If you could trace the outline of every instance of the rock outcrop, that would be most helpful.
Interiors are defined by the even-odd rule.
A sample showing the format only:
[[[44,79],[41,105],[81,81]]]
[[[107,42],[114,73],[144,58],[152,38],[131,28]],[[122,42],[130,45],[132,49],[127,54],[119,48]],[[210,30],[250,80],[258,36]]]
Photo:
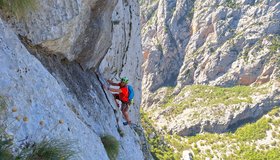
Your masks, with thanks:
[[[61,0],[55,0],[56,1],[33,2],[38,4],[35,11],[29,12],[24,18],[19,20],[6,18],[13,27],[16,33],[26,37],[32,45],[40,45],[55,54],[60,54],[65,57],[70,61],[76,60],[82,65],[84,69],[97,68],[111,45],[112,34],[112,24],[111,19],[117,0],[110,1],[108,0],[93,0],[95,1],[87,0],[82,2],[75,0],[71,1]]]

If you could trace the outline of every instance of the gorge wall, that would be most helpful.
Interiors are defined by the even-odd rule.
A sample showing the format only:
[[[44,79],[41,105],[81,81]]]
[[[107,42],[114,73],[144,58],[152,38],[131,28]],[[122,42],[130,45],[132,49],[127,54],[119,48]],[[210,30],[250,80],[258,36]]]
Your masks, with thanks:
[[[250,119],[257,119],[275,106],[280,104],[278,85],[279,87],[280,21],[280,3],[275,0],[211,0],[207,1],[181,0],[172,1],[168,0],[153,0],[149,1],[141,1],[141,11],[143,54],[144,58],[143,69],[143,100],[142,105],[145,111],[151,114],[159,129],[167,125],[167,132],[191,135],[204,131],[215,132],[224,132],[229,130],[237,124],[244,123]],[[194,97],[190,99],[195,93],[193,88],[187,88],[191,85],[205,85],[197,90],[209,95],[215,92],[205,86],[235,87],[240,85],[256,88],[264,84],[268,85],[262,88],[268,89],[264,94],[257,91],[251,91],[249,97],[250,101],[245,102],[240,96],[226,98],[222,101],[211,104],[205,104],[203,97]]]

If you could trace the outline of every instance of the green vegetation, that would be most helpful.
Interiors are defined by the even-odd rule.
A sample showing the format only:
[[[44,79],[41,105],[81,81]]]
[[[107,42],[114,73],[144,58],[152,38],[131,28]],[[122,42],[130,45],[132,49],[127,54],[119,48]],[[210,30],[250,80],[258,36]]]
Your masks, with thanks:
[[[13,14],[18,18],[20,18],[24,17],[27,13],[28,12],[36,9],[36,0],[0,0],[0,9],[11,12]]]
[[[163,52],[163,48],[161,44],[160,43],[156,44],[157,51],[158,50],[161,52]]]
[[[272,44],[269,46],[270,51],[275,52],[276,53],[279,49],[280,51],[280,36],[278,35],[279,36],[274,36],[274,37],[271,41]]]
[[[163,52],[163,49],[162,44],[161,44],[159,39],[156,39],[156,41],[154,45],[155,45],[156,49],[160,51],[161,52]]]
[[[10,150],[12,143],[12,139],[8,138],[5,134],[4,135],[0,129],[0,159],[3,160],[9,160],[13,159],[14,156],[13,155]]]
[[[157,133],[157,132],[153,126],[152,122],[148,116],[142,110],[141,113],[141,122],[145,131],[145,134],[148,141],[151,146],[151,151],[152,155],[155,160],[175,160],[179,159],[180,155],[178,153],[174,153],[174,150],[166,144],[166,142],[160,137],[164,137]],[[151,135],[152,133],[156,134],[152,137],[148,136]]]
[[[150,5],[150,4],[144,2],[148,2],[144,0],[140,0],[139,3],[141,6],[145,4]],[[149,2],[152,4],[159,1],[160,0],[150,0]]]
[[[216,106],[222,104],[226,105],[226,106],[234,104],[239,104],[243,102],[248,103],[252,103],[253,100],[250,95],[258,93],[262,94],[266,94],[266,90],[262,89],[260,89],[248,86],[237,86],[230,88],[226,88],[213,86],[199,85],[192,85],[184,88],[181,92],[177,97],[185,97],[183,101],[178,102],[174,102],[174,97],[170,95],[166,95],[166,103],[161,107],[165,108],[169,106],[173,106],[172,111],[168,112],[167,111],[165,116],[173,115],[177,115],[181,113],[184,109],[192,107],[211,107]],[[186,93],[188,93],[188,96],[185,96]]]
[[[106,135],[102,137],[101,140],[104,146],[108,156],[110,159],[111,160],[116,160],[119,152],[119,142],[115,139],[116,138],[110,135]]]
[[[189,18],[193,18],[194,12],[195,12],[195,8],[194,7],[190,10],[192,11],[189,11],[188,16]]]
[[[30,147],[28,147],[24,148],[20,154],[16,157],[16,159],[35,160],[39,159],[42,160],[66,160],[72,158],[75,153],[72,148],[71,144],[73,143],[60,140],[56,140],[55,139],[51,140],[46,140],[39,143],[36,143]]]
[[[255,146],[251,146],[243,145],[244,146],[240,146],[240,148],[239,152],[236,152],[239,154],[233,154],[230,156],[226,158],[229,159],[239,159],[254,160],[279,160],[280,154],[280,148],[273,148],[266,151],[258,150],[257,150]]]
[[[5,110],[6,110],[7,106],[5,98],[2,96],[0,96],[0,113]]]
[[[177,135],[166,135],[165,138],[166,142],[172,146],[181,153],[185,150],[192,150],[194,153],[194,159],[204,159],[207,157],[211,158],[215,157],[222,158],[226,160],[237,159],[255,160],[272,159],[276,159],[280,157],[280,145],[275,142],[280,140],[279,134],[280,130],[279,124],[273,123],[280,120],[279,114],[280,110],[278,107],[269,112],[269,117],[265,116],[254,123],[247,124],[236,130],[235,132],[231,133],[218,134],[208,133],[199,134],[195,136],[189,137],[184,138]],[[271,142],[271,144],[257,146],[259,145],[255,142],[258,140],[266,139],[267,130],[273,130],[271,126],[275,126],[274,133],[275,140]],[[209,146],[203,150],[200,146]],[[230,155],[226,155],[225,152],[230,152]],[[222,155],[218,155],[217,153],[222,153]]]
[[[125,136],[123,135],[125,135],[123,131],[118,127],[117,130],[120,136],[123,137]]]
[[[233,0],[226,0],[225,5],[230,8],[236,8],[237,6],[235,1]]]
[[[250,52],[251,48],[246,48],[243,53],[242,56],[246,63],[247,61],[248,63],[249,55],[249,50]]]
[[[75,153],[72,149],[71,146],[71,142],[67,142],[59,140],[55,140],[43,141],[39,143],[30,143],[25,145],[21,152],[17,155],[13,155],[11,151],[13,142],[12,141],[13,139],[11,138],[6,134],[2,131],[0,131],[0,159],[3,160],[66,160],[71,158]]]
[[[270,119],[266,118],[263,118],[258,121],[258,122],[250,124],[248,124],[243,127],[238,129],[235,133],[235,138],[240,141],[245,141],[252,140],[250,141],[261,139],[265,137],[266,135],[266,131],[272,128],[271,127],[269,124]]]
[[[167,90],[166,91],[164,98],[163,97],[164,105],[163,104],[162,108],[166,108],[171,105],[172,105],[174,99],[174,95],[173,97],[172,93],[174,89],[174,87],[167,87],[163,89]]]

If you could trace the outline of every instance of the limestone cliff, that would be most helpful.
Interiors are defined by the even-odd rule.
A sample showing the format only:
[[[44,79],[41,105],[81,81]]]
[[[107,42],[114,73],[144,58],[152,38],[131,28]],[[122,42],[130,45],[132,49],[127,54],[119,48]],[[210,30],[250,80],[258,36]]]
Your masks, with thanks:
[[[13,137],[14,148],[21,149],[22,145],[31,142],[39,142],[46,139],[61,139],[74,142],[72,146],[77,154],[71,159],[94,160],[109,159],[100,138],[108,134],[116,138],[120,145],[117,159],[150,159],[142,129],[122,125],[123,119],[121,114],[116,107],[111,94],[102,88],[106,78],[113,78],[117,79],[121,76],[129,76],[131,84],[135,85],[135,91],[137,96],[135,106],[131,107],[130,115],[135,123],[138,123],[139,115],[139,106],[141,99],[141,71],[140,67],[141,63],[140,26],[139,21],[139,6],[137,1],[87,0],[83,1],[49,0],[47,1],[36,1],[36,10],[27,13],[23,19],[18,19],[6,11],[1,11],[0,28],[0,87],[1,109],[0,113],[1,127],[5,129],[5,133]]]
[[[197,1],[181,0],[173,1],[163,0],[153,1],[141,2],[143,45],[144,64],[143,87],[143,106],[148,112],[169,102],[170,96],[175,96],[173,105],[155,112],[156,117],[161,116],[163,112],[172,112],[175,104],[183,103],[184,99],[190,96],[190,92],[186,93],[184,89],[187,85],[198,84],[227,87],[232,87],[238,85],[259,85],[270,82],[273,84],[266,87],[272,88],[263,96],[256,96],[253,103],[254,108],[265,102],[265,107],[260,107],[260,110],[254,111],[254,114],[242,112],[240,113],[249,115],[244,117],[235,119],[233,114],[240,114],[230,111],[229,118],[225,123],[227,124],[220,129],[220,122],[216,122],[217,119],[210,120],[211,127],[205,130],[215,132],[226,131],[228,127],[240,120],[248,119],[261,116],[264,111],[269,110],[280,103],[278,86],[279,76],[279,70],[280,18],[279,1],[225,1],[221,0],[217,1]],[[176,117],[172,120],[167,120],[167,125],[183,135],[189,129],[194,127],[197,133],[201,131],[204,125],[201,123],[190,122],[190,127],[187,119],[182,117],[191,117],[185,113],[192,114],[194,111],[183,109],[180,116]],[[164,87],[176,87],[171,93],[167,94]],[[238,104],[243,107],[249,104]],[[195,112],[200,112],[197,107]],[[212,109],[208,112],[215,112]],[[182,108],[190,108],[186,106]]]
[[[199,133],[210,132],[221,133],[235,130],[243,124],[257,120],[275,107],[280,105],[279,77],[280,31],[280,2],[276,0],[209,0],[205,1],[191,0],[152,0],[148,1],[140,1],[141,7],[142,37],[144,61],[143,66],[143,98],[142,105],[145,111],[153,121],[156,128],[164,133],[177,134],[183,136],[195,135]]]

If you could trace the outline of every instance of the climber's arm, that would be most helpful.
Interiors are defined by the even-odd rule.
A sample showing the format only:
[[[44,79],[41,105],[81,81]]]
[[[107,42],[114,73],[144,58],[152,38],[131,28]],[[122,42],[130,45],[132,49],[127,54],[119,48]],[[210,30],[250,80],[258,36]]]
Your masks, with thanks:
[[[115,92],[122,93],[122,90],[121,89],[117,89],[111,88],[109,86],[108,90],[112,92]]]
[[[103,84],[103,88],[112,92],[122,93],[122,90],[120,89],[116,89],[108,87],[104,85]]]
[[[107,80],[108,83],[113,86],[119,86],[119,83],[115,83],[111,80]]]

